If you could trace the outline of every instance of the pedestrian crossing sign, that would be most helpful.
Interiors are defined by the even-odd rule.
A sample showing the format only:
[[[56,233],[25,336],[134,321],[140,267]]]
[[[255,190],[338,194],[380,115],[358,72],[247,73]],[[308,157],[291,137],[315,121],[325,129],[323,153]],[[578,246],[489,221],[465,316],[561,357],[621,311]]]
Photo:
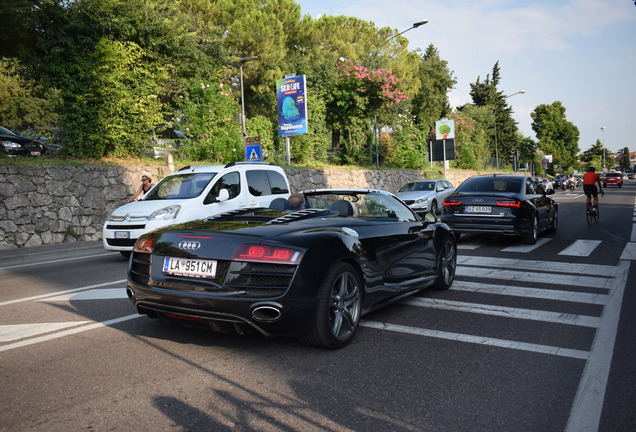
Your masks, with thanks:
[[[245,147],[245,160],[249,162],[262,162],[261,153],[262,155],[261,149],[260,136],[255,137],[247,137],[244,139]]]

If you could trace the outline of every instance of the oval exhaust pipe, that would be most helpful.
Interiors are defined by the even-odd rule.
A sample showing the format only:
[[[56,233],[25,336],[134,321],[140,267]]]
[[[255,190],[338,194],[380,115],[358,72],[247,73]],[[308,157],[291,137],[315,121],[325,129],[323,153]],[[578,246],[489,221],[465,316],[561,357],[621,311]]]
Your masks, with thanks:
[[[266,305],[261,305],[254,308],[252,312],[252,316],[256,321],[268,323],[270,322],[274,322],[280,319],[282,315],[279,305],[274,305],[268,304]]]
[[[135,299],[134,293],[130,287],[127,287],[126,290],[127,297],[134,303]]]

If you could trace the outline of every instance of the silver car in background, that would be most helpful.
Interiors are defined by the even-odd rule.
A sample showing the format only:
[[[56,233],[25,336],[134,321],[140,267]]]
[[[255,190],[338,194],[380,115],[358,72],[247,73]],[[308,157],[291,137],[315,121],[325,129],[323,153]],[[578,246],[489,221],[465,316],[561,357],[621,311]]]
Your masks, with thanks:
[[[412,181],[402,186],[397,192],[397,196],[416,212],[421,216],[428,212],[436,215],[442,207],[443,200],[455,190],[454,186],[449,181],[442,179],[430,179],[424,180]]]

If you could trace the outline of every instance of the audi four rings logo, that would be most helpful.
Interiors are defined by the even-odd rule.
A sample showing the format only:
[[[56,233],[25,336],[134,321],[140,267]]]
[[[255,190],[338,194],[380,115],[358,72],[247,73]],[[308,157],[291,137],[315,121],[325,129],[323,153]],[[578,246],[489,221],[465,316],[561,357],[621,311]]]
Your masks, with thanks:
[[[196,241],[186,240],[184,240],[180,242],[178,246],[180,249],[193,251],[198,250],[201,246],[200,242]]]

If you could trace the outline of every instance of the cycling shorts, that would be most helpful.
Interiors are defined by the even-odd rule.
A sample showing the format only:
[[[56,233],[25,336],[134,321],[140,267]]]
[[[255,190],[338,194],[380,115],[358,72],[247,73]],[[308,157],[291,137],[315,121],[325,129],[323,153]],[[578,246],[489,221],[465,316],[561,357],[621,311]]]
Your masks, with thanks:
[[[598,189],[596,185],[595,184],[591,185],[586,184],[583,187],[585,194],[589,197],[594,196],[592,197],[597,197],[598,193]]]

